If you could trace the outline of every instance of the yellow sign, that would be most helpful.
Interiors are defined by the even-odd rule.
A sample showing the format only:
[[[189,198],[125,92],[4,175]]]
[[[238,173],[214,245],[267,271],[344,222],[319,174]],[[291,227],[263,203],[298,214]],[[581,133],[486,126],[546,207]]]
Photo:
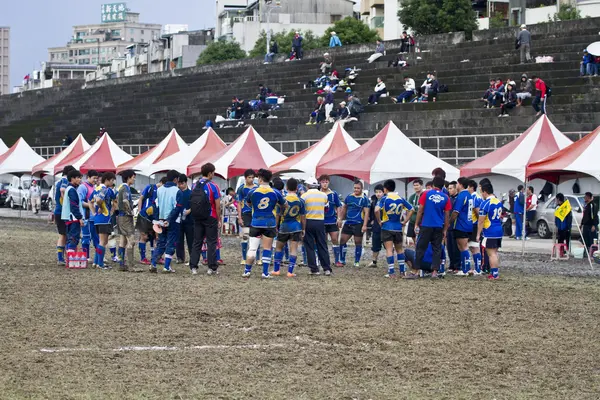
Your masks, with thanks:
[[[562,222],[571,211],[572,209],[569,200],[565,199],[565,201],[556,209],[555,213],[555,217],[560,218],[558,219]]]

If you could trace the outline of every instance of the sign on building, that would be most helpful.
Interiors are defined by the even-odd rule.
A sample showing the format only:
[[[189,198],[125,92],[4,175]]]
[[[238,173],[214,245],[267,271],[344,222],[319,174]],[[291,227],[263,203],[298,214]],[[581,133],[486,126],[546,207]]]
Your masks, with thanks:
[[[101,5],[101,19],[102,23],[122,22],[126,20],[126,16],[127,10],[126,3],[113,3],[109,4],[105,4]]]

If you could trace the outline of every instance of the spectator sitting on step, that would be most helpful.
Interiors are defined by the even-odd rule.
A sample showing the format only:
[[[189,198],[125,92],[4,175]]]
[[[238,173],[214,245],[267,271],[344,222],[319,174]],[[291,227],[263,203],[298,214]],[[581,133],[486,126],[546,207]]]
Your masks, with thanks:
[[[323,97],[319,96],[315,105],[314,110],[310,115],[309,120],[306,124],[307,125],[313,125],[321,122],[324,120],[325,112],[325,106]]]
[[[427,94],[427,91],[431,85],[432,80],[431,79],[431,73],[427,73],[426,79],[425,80],[421,86],[417,89],[417,93],[418,97],[422,97]]]
[[[431,83],[427,91],[427,97],[426,101],[431,101],[436,102],[439,91],[439,83],[437,79],[436,78],[435,73],[431,73],[430,76]]]
[[[514,108],[517,104],[517,95],[514,86],[514,82],[511,82],[506,85],[507,90],[504,95],[504,101],[501,105],[501,112],[499,117],[509,117],[508,110]]]
[[[334,122],[332,118],[331,119],[331,114],[333,110],[334,104],[334,96],[333,92],[329,92],[325,95],[324,100],[324,105],[326,122],[330,123]]]
[[[261,83],[260,85],[259,83],[259,92],[257,97],[260,101],[264,103],[266,101],[266,97],[269,95],[270,89],[266,87]]]
[[[333,91],[335,91],[336,90],[340,80],[339,78],[339,74],[336,69],[334,69],[331,71],[331,75],[329,76],[330,84],[332,87]]]
[[[331,69],[333,65],[333,60],[329,53],[324,53],[324,59],[320,64],[319,68],[322,74],[327,74]]]
[[[388,62],[388,67],[392,67],[401,69],[408,66],[408,63],[404,60],[403,56],[399,54],[400,55],[396,55],[394,59],[389,61]]]
[[[497,102],[502,100],[502,98],[504,91],[504,85],[501,79],[499,77],[497,80],[496,78],[494,89],[491,90],[490,94],[487,99],[487,102],[486,107],[489,108],[494,108],[497,104]]]
[[[343,101],[339,103],[339,107],[336,113],[337,115],[337,120],[344,120],[350,117],[350,111],[347,106],[347,102]]]
[[[361,103],[359,98],[356,96],[352,94],[348,94],[347,98],[348,102],[348,106],[350,113],[350,117],[356,118],[354,120],[358,120],[360,114],[364,111],[364,107]]]
[[[391,97],[395,104],[396,103],[404,103],[410,101],[410,99],[415,93],[415,83],[413,79],[407,76],[407,77],[403,78],[405,79],[404,88],[405,91],[403,93],[396,97]]]
[[[484,108],[487,108],[488,103],[488,99],[494,90],[496,90],[496,80],[493,78],[489,80],[490,84],[488,88],[485,92],[481,99],[484,103]]]
[[[595,57],[587,52],[586,48],[583,53],[582,61],[580,63],[580,76],[584,76],[586,75],[593,76],[597,76],[598,71],[597,70],[598,66],[595,62]]]
[[[106,129],[102,126],[101,125],[99,132],[94,141],[94,143],[98,141],[104,134],[105,132],[106,134]]]
[[[409,50],[410,40],[408,36],[406,31],[403,31],[400,39],[401,43],[400,53],[408,53]]]
[[[289,55],[289,57],[284,61],[287,62],[297,60],[298,58],[296,50],[295,51],[292,47],[292,50]]]
[[[230,107],[227,110],[227,119],[235,119],[237,118],[235,117],[240,118],[236,116],[236,112],[238,108],[238,99],[234,96],[232,99]]]
[[[524,100],[532,97],[534,90],[534,86],[531,80],[525,73],[521,77],[520,90],[517,94],[517,107],[521,106]]]
[[[370,64],[371,63],[378,59],[384,55],[385,55],[385,48],[383,43],[381,40],[377,40],[377,43],[375,51],[367,60]]]
[[[379,99],[382,95],[387,94],[387,91],[386,86],[382,79],[379,76],[377,79],[377,84],[374,89],[374,93],[370,95],[368,100],[368,104],[378,104]]]
[[[239,118],[237,119],[245,119],[249,118],[251,113],[252,113],[252,108],[249,103],[244,100],[245,99],[240,99],[236,111],[236,115],[237,117],[239,111]]]
[[[278,52],[278,47],[277,43],[274,39],[270,46],[270,48],[264,59],[264,64],[268,64],[273,62],[274,55],[275,56]]]

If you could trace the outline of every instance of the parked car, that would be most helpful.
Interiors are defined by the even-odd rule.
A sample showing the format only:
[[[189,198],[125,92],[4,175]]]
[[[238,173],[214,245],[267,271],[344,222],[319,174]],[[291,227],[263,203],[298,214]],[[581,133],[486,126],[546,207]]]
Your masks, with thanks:
[[[7,204],[8,194],[8,190],[10,185],[7,183],[2,183],[4,184],[0,184],[0,207],[4,206]]]
[[[556,229],[554,214],[557,206],[555,197],[553,197],[537,208],[536,219],[534,226],[536,226],[539,237],[544,239],[551,238],[553,233]],[[572,208],[573,218],[571,233],[574,236],[579,236],[579,231],[577,227],[577,223],[580,223],[585,205],[584,196],[582,195],[570,195],[566,194],[564,198],[570,202]]]

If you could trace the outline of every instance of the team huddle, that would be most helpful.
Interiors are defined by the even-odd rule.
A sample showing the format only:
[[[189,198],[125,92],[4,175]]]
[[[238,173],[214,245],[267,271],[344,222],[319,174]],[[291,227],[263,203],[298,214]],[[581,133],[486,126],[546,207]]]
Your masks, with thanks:
[[[68,264],[69,253],[76,252],[79,244],[92,266],[101,269],[111,269],[105,259],[107,247],[120,270],[137,272],[134,251],[136,229],[138,233],[139,263],[150,266],[150,272],[156,273],[161,263],[163,272],[173,273],[173,258],[183,264],[187,244],[190,272],[196,276],[201,256],[210,275],[216,275],[221,264],[219,233],[222,227],[222,205],[235,204],[240,234],[243,277],[250,278],[254,263],[262,263],[262,279],[280,276],[282,264],[287,263],[287,277],[294,278],[301,244],[303,259],[311,275],[332,275],[332,267],[346,266],[347,243],[353,238],[355,247],[354,266],[358,268],[363,252],[363,239],[369,231],[372,240],[373,260],[371,266],[377,266],[377,257],[383,246],[386,256],[388,278],[400,276],[406,279],[437,278],[445,276],[445,248],[455,240],[460,256],[460,270],[450,271],[460,276],[479,276],[488,271],[490,279],[498,279],[498,253],[502,239],[502,203],[494,196],[491,182],[485,178],[479,184],[464,177],[451,184],[456,186],[457,194],[453,203],[449,195],[444,171],[438,167],[423,191],[421,179],[413,181],[415,192],[408,201],[397,194],[395,180],[388,180],[374,187],[375,193],[371,201],[364,195],[362,181],[354,181],[353,192],[342,201],[340,195],[330,188],[330,178],[326,175],[302,183],[292,177],[285,181],[265,169],[244,171],[244,182],[235,193],[235,198],[224,200],[217,185],[213,181],[215,166],[207,162],[201,169],[201,177],[190,190],[187,175],[171,170],[157,184],[149,184],[142,192],[137,205],[138,212],[136,219],[131,189],[137,176],[132,169],[120,173],[122,184],[116,189],[116,174],[87,171],[85,182],[81,173],[71,166],[64,167],[62,179],[56,184],[54,217],[58,231],[57,256],[59,264]],[[405,246],[404,231],[414,243],[414,249]],[[330,260],[328,240],[331,240],[334,262]],[[90,256],[90,244],[95,248],[94,257]],[[146,255],[150,244],[150,260]]]

